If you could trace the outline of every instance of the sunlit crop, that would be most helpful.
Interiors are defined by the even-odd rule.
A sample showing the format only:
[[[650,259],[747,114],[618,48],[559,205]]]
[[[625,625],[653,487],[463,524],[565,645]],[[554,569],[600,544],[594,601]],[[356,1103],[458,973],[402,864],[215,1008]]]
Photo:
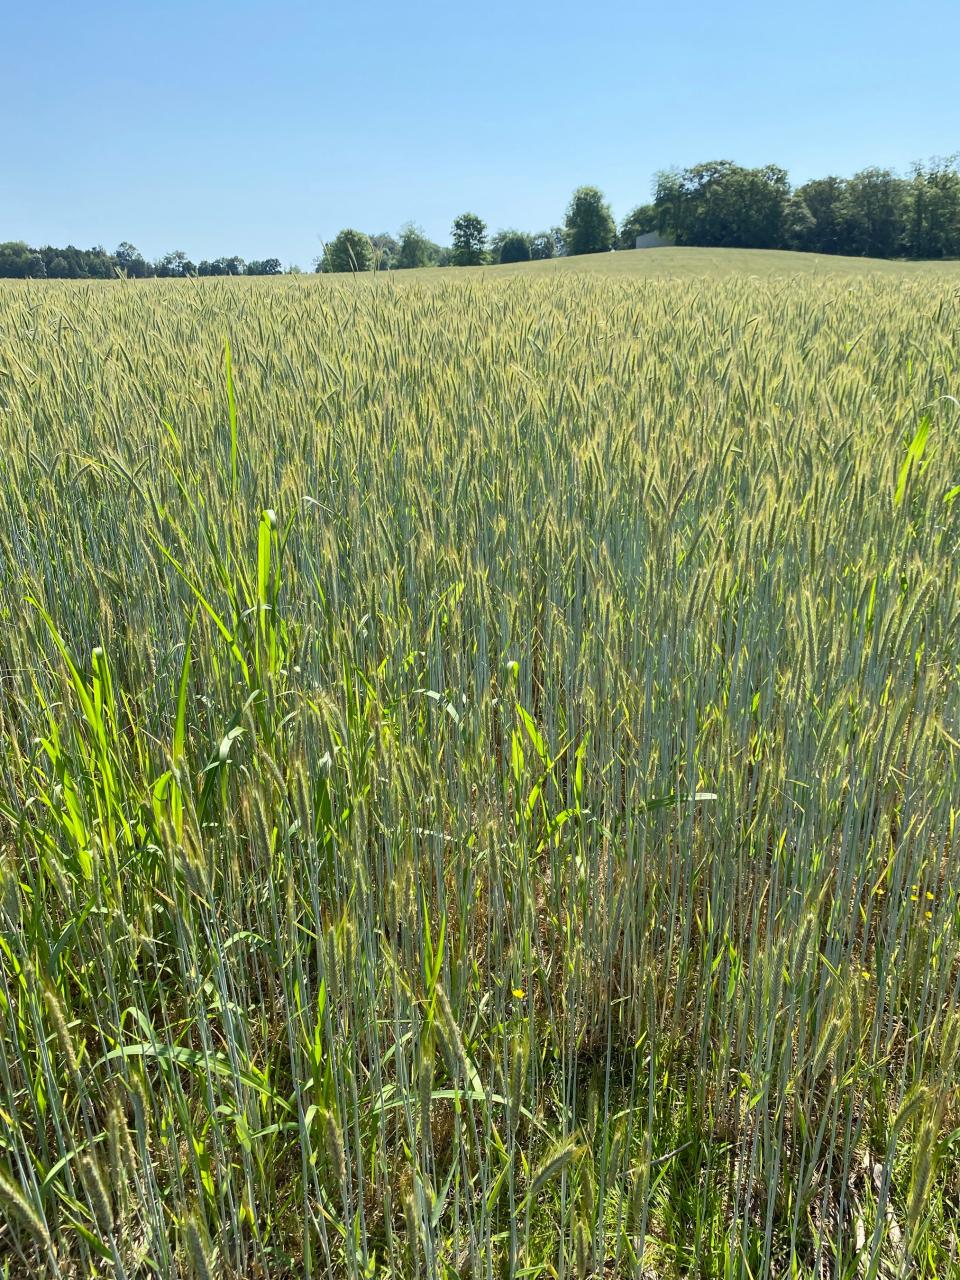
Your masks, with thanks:
[[[650,279],[572,273],[510,277],[5,284],[0,291],[0,1268],[28,1277],[944,1277],[957,1274],[960,1160],[960,297],[948,274]]]

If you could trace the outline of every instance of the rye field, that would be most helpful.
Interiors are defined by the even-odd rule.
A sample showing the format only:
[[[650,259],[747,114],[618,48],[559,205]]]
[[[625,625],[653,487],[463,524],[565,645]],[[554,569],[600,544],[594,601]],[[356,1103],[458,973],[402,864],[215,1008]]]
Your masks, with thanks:
[[[681,1280],[951,1278],[960,1266],[960,269],[779,262],[759,253],[720,271],[716,254],[685,250],[682,271],[651,255],[607,255],[606,267],[252,280],[3,283],[0,293],[0,1272],[5,1277]]]

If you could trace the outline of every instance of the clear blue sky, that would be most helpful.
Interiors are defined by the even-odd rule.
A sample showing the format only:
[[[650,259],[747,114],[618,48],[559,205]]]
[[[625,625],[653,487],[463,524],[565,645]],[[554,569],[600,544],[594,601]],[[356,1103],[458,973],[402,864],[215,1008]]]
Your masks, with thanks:
[[[0,239],[113,246],[129,238],[149,257],[180,247],[194,259],[236,253],[309,265],[324,238],[346,225],[393,232],[410,217],[445,244],[453,216],[469,208],[491,226],[535,230],[560,222],[571,189],[587,181],[603,188],[618,219],[648,195],[655,170],[715,158],[784,164],[794,181],[879,164],[905,169],[913,159],[960,150],[960,0],[822,0],[786,5],[771,0],[546,2],[359,4],[213,2],[28,4],[4,0],[0,64]]]

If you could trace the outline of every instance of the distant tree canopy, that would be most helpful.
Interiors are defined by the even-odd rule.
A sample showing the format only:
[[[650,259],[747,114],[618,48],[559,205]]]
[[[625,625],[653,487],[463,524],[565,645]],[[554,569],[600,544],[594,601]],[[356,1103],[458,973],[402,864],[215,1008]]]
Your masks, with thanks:
[[[835,176],[813,179],[791,191],[785,170],[773,165],[747,170],[728,161],[714,161],[657,175],[654,205],[658,229],[675,237],[677,244],[750,248],[784,248],[828,254],[881,257],[942,258],[960,256],[960,174],[957,156],[915,165],[909,178],[900,177],[888,169],[866,168],[847,179]]]
[[[246,273],[244,260],[239,257],[222,257],[211,261],[201,260],[198,266],[198,276],[238,276]]]
[[[181,278],[198,274],[196,265],[188,259],[186,254],[181,250],[175,250],[166,254],[156,262],[156,273],[158,277],[167,278]]]
[[[36,251],[43,263],[43,270],[39,273],[50,278],[70,279],[106,279],[116,277],[119,264],[118,260],[101,246],[97,246],[88,250],[82,250],[72,245],[61,248],[47,245]]]
[[[591,186],[580,186],[573,194],[566,212],[565,235],[565,250],[568,255],[587,254],[607,251],[614,247],[616,237],[616,227],[609,206],[598,188]]]
[[[652,232],[659,231],[659,217],[656,207],[652,204],[646,204],[637,207],[626,216],[621,224],[617,242],[619,249],[634,249],[637,237]]]
[[[558,228],[532,233],[509,228],[499,231],[489,238],[486,254],[486,260],[494,264],[533,260],[543,260],[563,254],[563,230]]]
[[[907,213],[907,239],[912,255],[921,258],[942,258],[960,254],[960,174],[956,161],[934,159],[925,164],[917,163],[913,169]]]
[[[325,251],[316,264],[316,271],[327,273],[352,273],[372,270],[374,265],[374,248],[369,235],[352,228],[345,228],[325,247]]]
[[[129,242],[123,240],[114,252],[117,268],[130,278],[144,278],[155,273],[152,265],[147,262],[136,247]]]
[[[531,238],[531,257],[535,260],[545,260],[560,255],[562,251],[562,240],[558,240],[555,229],[536,233]]]
[[[850,242],[850,237],[844,179],[832,176],[813,180],[795,190],[788,205],[785,222],[785,241],[793,247],[814,252],[833,254],[843,253]]]
[[[399,243],[393,236],[385,232],[368,236],[373,250],[373,267],[378,270],[389,270],[396,266],[396,260],[399,249]]]
[[[890,170],[870,168],[857,173],[846,185],[846,198],[851,238],[850,251],[855,254],[874,257],[890,257],[902,255],[906,248],[909,183],[893,174]]]
[[[498,231],[490,240],[490,256],[492,261],[498,263],[508,263],[531,260],[532,255],[532,237],[526,233],[512,229]]]
[[[790,193],[786,171],[775,166],[747,170],[728,161],[714,161],[687,168],[658,173],[654,205],[660,217],[660,228],[673,234],[678,245],[772,248],[782,244],[786,208]]]
[[[739,248],[781,248],[828,254],[881,257],[936,258],[960,257],[960,155],[916,163],[907,177],[881,167],[868,167],[847,178],[832,175],[810,180],[792,190],[785,170],[773,164],[749,169],[724,159],[657,173],[653,201],[633,208],[617,228],[601,191],[592,185],[576,188],[567,207],[565,224],[532,234],[512,229],[501,231],[488,240],[486,223],[475,213],[463,213],[453,221],[451,248],[434,244],[414,222],[405,223],[396,237],[386,232],[371,235],[349,228],[338,233],[315,264],[316,270],[345,272],[524,261],[634,247],[637,237],[657,230],[679,244]],[[277,257],[245,261],[237,256],[194,262],[181,250],[174,250],[151,263],[127,240],[110,253],[100,245],[85,250],[72,245],[34,247],[20,240],[0,243],[0,278],[93,279],[281,274],[282,266]]]
[[[211,261],[203,260],[196,266],[181,249],[164,255],[154,263],[148,262],[131,242],[123,241],[111,255],[101,245],[84,251],[72,245],[60,248],[48,245],[35,250],[22,241],[0,242],[0,278],[109,279],[122,275],[128,278],[179,278],[198,275],[273,275],[282,272],[280,259],[270,258],[245,263],[241,257],[223,257]]]
[[[530,236],[520,232],[512,232],[504,237],[500,245],[499,262],[504,263],[510,263],[530,260],[532,256],[532,245]]]
[[[40,253],[22,241],[0,242],[0,278],[43,278],[46,274],[44,261]]]
[[[261,260],[253,260],[247,263],[245,269],[245,274],[250,275],[278,275],[282,273],[282,268],[280,260],[274,257]]]
[[[400,240],[394,266],[399,269],[408,269],[424,267],[438,264],[441,251],[440,247],[428,239],[422,229],[412,222],[408,222],[400,230]]]
[[[455,219],[452,228],[452,264],[460,266],[474,266],[482,264],[485,259],[486,225],[478,216],[472,213],[463,213]]]

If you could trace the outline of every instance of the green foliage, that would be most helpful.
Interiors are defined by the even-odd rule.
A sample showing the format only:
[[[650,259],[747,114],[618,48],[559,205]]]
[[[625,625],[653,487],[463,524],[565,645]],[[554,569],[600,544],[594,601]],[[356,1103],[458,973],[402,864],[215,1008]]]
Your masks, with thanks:
[[[590,186],[581,186],[574,192],[567,209],[564,233],[565,252],[570,255],[604,252],[613,248],[616,240],[616,227],[609,207],[598,188]]]
[[[835,254],[849,253],[852,241],[845,180],[834,176],[810,181],[795,191],[789,204],[786,216],[786,242],[789,247],[813,252]]]
[[[382,232],[369,237],[373,253],[373,265],[375,270],[391,270],[397,265],[397,258],[400,246],[397,240],[390,233]]]
[[[531,259],[536,260],[545,260],[555,257],[561,252],[561,248],[553,231],[546,231],[534,234],[531,239]]]
[[[472,266],[481,265],[485,260],[486,225],[476,214],[464,213],[455,218],[452,228],[452,264],[459,266]]]
[[[400,229],[400,239],[396,257],[395,266],[400,269],[422,268],[437,263],[440,248],[427,239],[421,227],[409,221]]]
[[[928,259],[960,257],[960,173],[957,156],[945,160],[937,159],[914,166],[909,196],[907,235],[912,256]]]
[[[118,261],[100,246],[87,250],[81,250],[72,245],[60,248],[47,245],[40,248],[36,252],[44,268],[31,273],[40,276],[44,275],[53,279],[111,279],[117,276]]]
[[[943,258],[960,255],[960,178],[956,157],[915,165],[910,179],[901,178],[888,169],[868,168],[847,179],[834,176],[809,181],[790,193],[784,171],[772,166],[749,171],[725,161],[659,174],[655,204],[661,228],[675,232],[678,244],[765,248],[784,247],[809,252],[879,257]]]
[[[952,383],[960,363],[960,269],[689,249],[481,274],[120,282],[74,286],[26,279],[0,285],[0,452],[0,1274],[18,1278],[258,1276],[279,1280],[531,1277],[949,1277],[955,1273],[960,932],[960,665],[960,414]]]
[[[34,250],[23,242],[8,242],[0,245],[0,278],[112,279],[121,274],[130,279],[145,279],[155,275],[164,278],[179,278],[196,275],[278,275],[282,269],[278,258],[269,258],[244,264],[243,258],[223,257],[212,261],[202,260],[197,267],[182,250],[175,250],[162,256],[155,264],[148,262],[130,242],[122,242],[112,255],[100,247],[82,251],[71,245],[64,248],[49,246]]]
[[[784,244],[784,220],[790,191],[786,171],[773,165],[748,170],[726,160],[703,163],[686,169],[658,173],[654,205],[662,228],[675,236],[678,245],[698,245],[737,248],[776,248]]]
[[[223,257],[213,260],[201,260],[197,269],[198,276],[239,276],[245,274],[245,264],[243,259],[237,256]]]
[[[633,249],[638,236],[657,231],[675,238],[677,245],[735,248],[781,248],[825,254],[932,259],[960,257],[960,172],[957,155],[916,164],[907,180],[887,169],[867,168],[848,179],[833,176],[812,180],[791,191],[785,171],[774,164],[751,170],[723,160],[658,173],[654,202],[637,206],[623,219],[618,233],[602,194],[594,187],[579,188],[568,207],[566,225],[532,235],[502,230],[487,244],[485,224],[474,214],[463,214],[454,221],[452,249],[436,245],[412,222],[401,228],[399,240],[386,232],[370,237],[349,229],[341,233],[315,265],[318,271],[357,271],[521,261],[542,260],[560,255],[595,253],[614,247]],[[22,241],[0,243],[0,278],[109,279],[122,272],[127,278],[281,274],[280,259],[268,258],[247,263],[235,256],[193,262],[179,249],[151,264],[126,240],[110,255],[101,247],[81,251],[74,246],[32,248]]]
[[[165,255],[156,263],[156,275],[161,278],[193,276],[197,274],[197,266],[189,260],[184,252],[180,250],[175,250]]]
[[[660,215],[654,204],[646,204],[637,207],[628,214],[621,224],[618,239],[618,247],[625,249],[631,249],[635,247],[637,237],[652,232],[660,231]]]
[[[374,250],[369,237],[363,233],[354,229],[348,228],[343,230],[325,247],[323,255],[316,264],[316,271],[330,273],[353,273],[371,271],[374,266]]]
[[[506,229],[497,233],[490,241],[490,252],[494,262],[505,263],[512,263],[531,260],[532,254],[532,238],[529,234],[510,229]]]
[[[118,271],[130,278],[143,278],[155,272],[136,247],[129,242],[125,241],[118,246],[113,255]]]
[[[888,169],[870,168],[857,173],[846,185],[845,194],[849,239],[846,252],[873,257],[891,257],[900,255],[907,250],[906,235],[906,219],[909,197],[909,184]]]
[[[244,271],[245,275],[278,275],[282,273],[282,266],[280,260],[274,257],[262,260],[252,260],[246,263]]]
[[[22,241],[0,243],[0,277],[13,278],[41,278],[46,275],[46,267],[42,256]]]

